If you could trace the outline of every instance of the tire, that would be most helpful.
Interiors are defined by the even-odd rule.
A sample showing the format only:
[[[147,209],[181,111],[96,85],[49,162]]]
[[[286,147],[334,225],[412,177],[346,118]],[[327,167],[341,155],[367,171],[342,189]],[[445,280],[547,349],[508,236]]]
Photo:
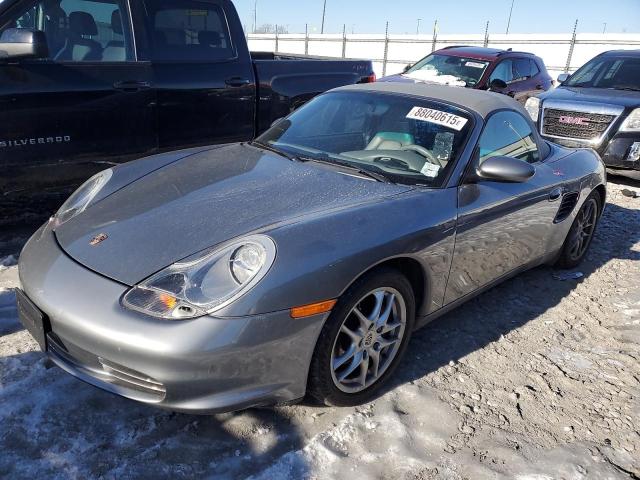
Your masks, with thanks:
[[[602,201],[599,193],[595,191],[590,194],[582,205],[572,224],[557,261],[556,266],[563,269],[571,269],[577,267],[583,260],[589,248],[596,230],[600,214],[602,210]]]
[[[322,404],[336,406],[355,406],[370,401],[389,380],[405,352],[415,324],[415,298],[412,287],[407,278],[395,269],[383,268],[372,271],[355,282],[341,297],[322,329],[311,361],[307,391],[310,397]],[[380,314],[375,316],[377,310]]]

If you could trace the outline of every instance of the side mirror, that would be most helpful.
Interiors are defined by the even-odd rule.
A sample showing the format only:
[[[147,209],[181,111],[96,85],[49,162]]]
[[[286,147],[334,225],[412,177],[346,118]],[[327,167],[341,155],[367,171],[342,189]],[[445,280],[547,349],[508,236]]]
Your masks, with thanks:
[[[48,58],[49,55],[46,37],[43,31],[20,28],[9,28],[3,32],[0,38],[0,58],[9,59],[25,59],[30,58],[37,59]]]
[[[491,80],[489,86],[491,90],[502,90],[507,88],[508,84],[504,81],[500,79],[496,78],[496,79]]]
[[[566,81],[570,78],[571,75],[567,73],[563,73],[559,75],[558,74],[557,81],[560,83],[562,83]]]
[[[412,67],[412,65],[406,65],[403,69],[403,73],[407,73]]]
[[[535,173],[535,167],[527,162],[512,157],[500,156],[491,157],[482,162],[477,169],[477,174],[480,178],[498,181],[520,183],[527,182]]]

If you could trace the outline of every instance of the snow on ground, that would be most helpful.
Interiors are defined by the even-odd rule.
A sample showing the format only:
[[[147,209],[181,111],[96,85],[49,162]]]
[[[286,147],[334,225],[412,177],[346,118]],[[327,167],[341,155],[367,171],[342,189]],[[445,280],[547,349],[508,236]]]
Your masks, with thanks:
[[[416,333],[392,388],[373,403],[354,408],[329,408],[301,405],[212,416],[192,416],[162,411],[113,396],[72,378],[55,367],[49,369],[35,343],[18,323],[12,289],[19,284],[14,260],[0,259],[0,307],[0,478],[252,478],[257,480],[313,478],[404,479],[619,479],[640,477],[640,206],[640,200],[621,196],[621,185],[610,184],[610,202],[586,263],[579,270],[584,277],[563,279],[552,268],[538,268],[497,287]],[[640,190],[637,184],[625,187]]]

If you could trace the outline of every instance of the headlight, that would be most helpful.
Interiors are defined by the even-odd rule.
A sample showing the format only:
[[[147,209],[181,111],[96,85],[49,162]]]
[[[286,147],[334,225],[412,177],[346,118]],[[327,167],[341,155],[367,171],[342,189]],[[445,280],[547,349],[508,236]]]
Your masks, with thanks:
[[[621,132],[640,132],[640,108],[636,108],[636,109],[632,111],[622,124],[619,130]]]
[[[54,217],[56,225],[60,225],[74,217],[86,209],[95,197],[110,179],[113,173],[112,169],[107,169],[95,175],[88,180],[71,195],[64,203],[57,212]]]
[[[537,122],[539,114],[540,103],[540,99],[536,97],[529,97],[525,104],[525,108],[534,122]]]
[[[201,255],[175,263],[129,290],[123,298],[123,306],[156,317],[168,319],[185,319],[206,315],[220,309],[234,301],[246,293],[264,277],[275,260],[276,248],[272,239],[264,235],[250,236]]]

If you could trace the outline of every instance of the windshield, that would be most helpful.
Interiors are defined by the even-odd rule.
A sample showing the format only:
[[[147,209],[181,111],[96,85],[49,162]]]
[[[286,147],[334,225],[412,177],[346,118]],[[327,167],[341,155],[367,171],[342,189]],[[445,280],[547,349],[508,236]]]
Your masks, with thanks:
[[[411,78],[455,85],[473,87],[479,82],[489,63],[485,61],[469,58],[440,54],[432,54],[417,63],[404,74]]]
[[[563,86],[636,90],[640,91],[640,58],[626,57],[598,57],[588,62],[572,75],[568,80],[563,83]]]
[[[302,160],[313,160],[356,169],[391,182],[432,186],[441,186],[459,154],[471,125],[469,114],[450,105],[394,94],[367,91],[363,92],[334,92],[319,96],[274,126],[257,139],[258,143],[280,150],[290,157]]]

